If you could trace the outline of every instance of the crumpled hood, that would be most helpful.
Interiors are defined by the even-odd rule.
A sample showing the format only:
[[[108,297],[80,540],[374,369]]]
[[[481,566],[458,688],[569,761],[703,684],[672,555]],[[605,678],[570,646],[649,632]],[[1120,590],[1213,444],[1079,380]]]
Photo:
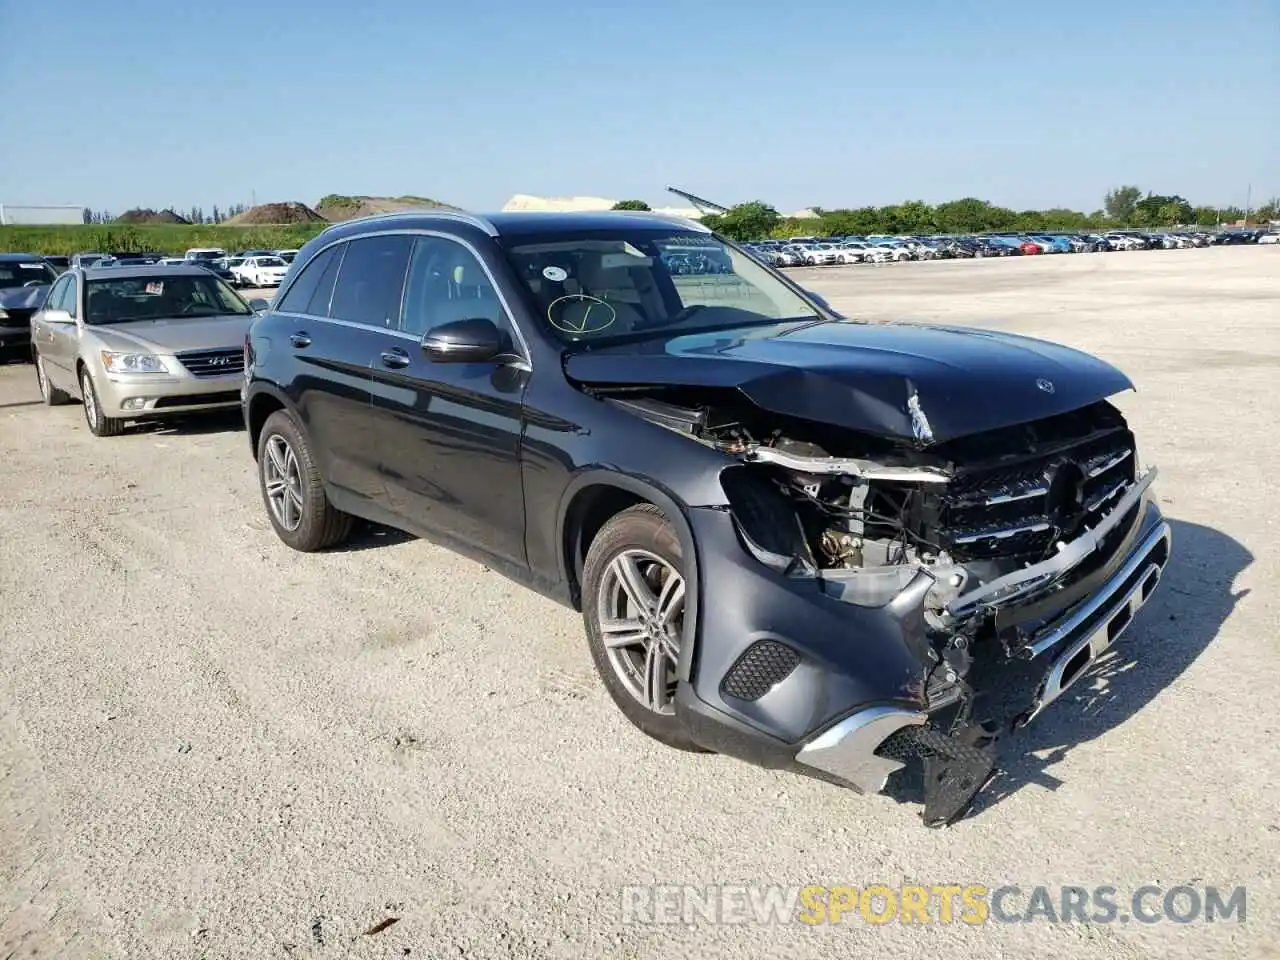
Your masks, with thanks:
[[[245,335],[255,317],[228,316],[194,319],[166,319],[130,322],[121,324],[95,325],[87,328],[105,349],[125,351],[142,349],[147,352],[166,355],[188,350],[212,349],[242,347]]]
[[[571,379],[587,385],[649,385],[736,388],[762,410],[887,437],[934,443],[1064,413],[1134,387],[1118,369],[1081,351],[1024,336],[979,329],[931,325],[821,321],[715,331],[588,349],[565,356],[565,371]]]
[[[13,288],[0,290],[0,308],[10,308],[37,311],[42,305],[52,285],[47,283],[39,286]]]

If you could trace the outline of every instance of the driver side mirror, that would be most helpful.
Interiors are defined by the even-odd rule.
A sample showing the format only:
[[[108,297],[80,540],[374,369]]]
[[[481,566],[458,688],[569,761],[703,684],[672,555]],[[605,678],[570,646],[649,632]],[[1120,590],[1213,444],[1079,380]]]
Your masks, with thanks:
[[[65,325],[74,324],[74,319],[68,311],[59,309],[44,310],[41,315],[43,322],[55,325]]]
[[[507,335],[492,321],[486,318],[469,318],[444,323],[429,330],[424,336],[421,343],[422,349],[433,362],[481,362],[494,359],[509,348]]]
[[[253,312],[257,313],[264,313],[270,308],[270,302],[263,298],[258,297],[248,301],[248,305]]]

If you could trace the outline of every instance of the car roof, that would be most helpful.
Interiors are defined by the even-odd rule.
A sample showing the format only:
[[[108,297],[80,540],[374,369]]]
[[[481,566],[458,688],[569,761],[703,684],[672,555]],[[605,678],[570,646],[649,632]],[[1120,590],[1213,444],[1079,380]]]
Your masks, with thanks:
[[[678,230],[709,233],[709,229],[695,221],[662,214],[626,211],[575,212],[528,211],[475,214],[459,211],[411,211],[376,215],[339,222],[326,229],[321,236],[335,237],[357,233],[375,226],[408,229],[439,229],[443,226],[467,225],[491,236],[521,236],[582,231],[627,229],[668,232]]]
[[[22,253],[0,253],[0,262],[39,262],[45,258],[41,255]]]
[[[202,267],[154,264],[149,265],[106,267],[91,266],[82,270],[87,279],[133,279],[190,276],[209,277],[209,271]]]

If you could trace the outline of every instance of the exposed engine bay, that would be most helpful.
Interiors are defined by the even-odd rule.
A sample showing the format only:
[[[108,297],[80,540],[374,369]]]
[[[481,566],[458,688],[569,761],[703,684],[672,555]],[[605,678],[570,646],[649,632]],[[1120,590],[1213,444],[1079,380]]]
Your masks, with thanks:
[[[1151,479],[1139,475],[1134,439],[1121,413],[1105,399],[1061,415],[934,444],[918,396],[907,400],[916,429],[914,440],[882,438],[764,413],[731,390],[612,388],[598,395],[629,412],[740,460],[720,475],[742,540],[757,559],[786,576],[814,578],[832,598],[864,607],[880,607],[910,594],[919,602],[921,687],[929,725],[905,729],[882,748],[897,760],[920,760],[925,778],[926,822],[940,826],[961,816],[993,771],[995,741],[1035,712],[1039,672],[1026,669],[1043,626],[1073,601],[1071,590],[1122,547],[1138,513],[1138,499]]]

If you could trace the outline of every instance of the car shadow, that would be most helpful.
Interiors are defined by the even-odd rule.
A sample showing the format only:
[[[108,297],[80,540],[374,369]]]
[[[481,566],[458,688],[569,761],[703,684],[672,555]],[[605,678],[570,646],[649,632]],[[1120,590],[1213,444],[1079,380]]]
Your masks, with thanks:
[[[1192,664],[1214,639],[1246,591],[1232,592],[1233,581],[1254,559],[1249,550],[1233,538],[1210,527],[1166,518],[1173,532],[1172,555],[1153,598],[1136,616],[1134,624],[1094,665],[1081,680],[1031,724],[1001,739],[996,773],[962,819],[976,818],[1029,784],[1055,791],[1063,782],[1049,771],[1074,747],[1104,735],[1138,713]],[[893,776],[886,792],[900,802],[920,803],[923,780],[917,775]]]
[[[243,415],[239,408],[183,415],[159,420],[152,420],[130,423],[126,428],[126,434],[144,434],[170,436],[175,435],[198,435],[225,432],[243,431],[245,427]]]
[[[357,523],[349,537],[343,542],[330,548],[325,552],[338,553],[357,552],[365,550],[388,547],[419,539],[411,534],[398,529],[362,520]]]

